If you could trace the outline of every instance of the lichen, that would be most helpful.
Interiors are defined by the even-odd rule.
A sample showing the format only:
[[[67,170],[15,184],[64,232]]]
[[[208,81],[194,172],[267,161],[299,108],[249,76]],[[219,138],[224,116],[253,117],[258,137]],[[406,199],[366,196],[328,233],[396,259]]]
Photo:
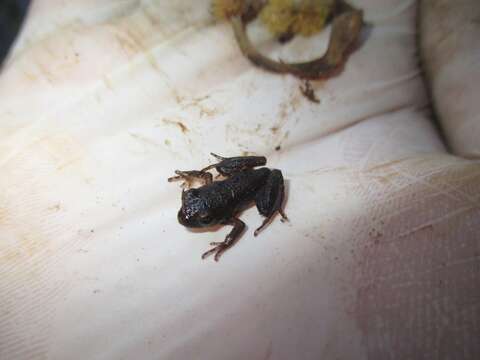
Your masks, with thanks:
[[[211,5],[212,13],[215,18],[219,20],[229,19],[234,16],[241,15],[244,7],[244,0],[213,0]]]
[[[335,0],[270,0],[262,10],[260,14],[260,18],[270,32],[277,36],[280,36],[287,33],[291,33],[296,35],[309,36],[321,31],[324,27],[328,19],[332,12]]]

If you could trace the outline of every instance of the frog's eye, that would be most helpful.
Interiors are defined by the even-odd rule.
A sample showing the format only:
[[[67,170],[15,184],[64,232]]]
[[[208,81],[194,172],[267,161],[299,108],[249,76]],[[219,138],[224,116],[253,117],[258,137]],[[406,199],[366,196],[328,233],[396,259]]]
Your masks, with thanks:
[[[200,223],[204,225],[208,225],[212,223],[213,219],[213,217],[211,215],[207,214],[200,214],[199,221]]]

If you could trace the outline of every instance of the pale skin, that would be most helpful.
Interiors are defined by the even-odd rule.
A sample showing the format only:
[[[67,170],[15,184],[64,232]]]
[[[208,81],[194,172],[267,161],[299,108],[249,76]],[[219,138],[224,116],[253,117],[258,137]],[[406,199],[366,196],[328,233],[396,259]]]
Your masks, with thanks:
[[[476,126],[456,127],[469,122],[465,113],[478,113],[478,103],[465,100],[479,88],[461,88],[463,82],[476,76],[453,62],[460,50],[444,38],[441,53],[429,60],[432,80],[446,61],[455,77],[433,82],[439,114],[453,102],[455,118],[439,135],[426,100],[425,81],[418,65],[414,6],[409,2],[385,2],[379,10],[368,1],[357,1],[372,26],[335,80],[310,83],[320,104],[310,102],[299,93],[300,79],[268,73],[254,67],[240,55],[229,25],[212,23],[206,1],[34,1],[28,22],[0,76],[0,97],[2,189],[0,213],[0,297],[3,301],[0,313],[1,353],[6,358],[36,358],[67,359],[139,357],[194,358],[201,352],[208,359],[242,358],[300,358],[385,359],[478,357],[478,306],[480,209],[479,162],[463,159],[448,150],[444,138],[466,146],[479,138]],[[253,208],[230,222],[237,233],[249,226],[239,242],[223,254],[219,264],[201,261],[200,255],[209,246],[218,247],[232,229],[194,233],[177,223],[181,190],[165,181],[175,169],[199,169],[210,164],[209,151],[225,156],[238,155],[245,151],[266,156],[270,167],[281,169],[287,181],[286,209],[291,222],[272,221],[258,238],[250,235],[262,222]],[[310,43],[308,39],[281,45],[264,42],[251,35],[273,59],[321,53],[326,44]],[[478,1],[472,1],[465,15],[453,8],[441,15],[468,16],[478,11]],[[447,28],[454,38],[476,28],[474,20],[469,26]],[[470,44],[469,50],[478,53],[478,43],[458,41],[456,45]],[[204,171],[198,174],[205,183],[217,181]],[[463,152],[475,159],[473,144]],[[468,51],[458,58],[470,59]],[[444,26],[433,26],[435,34]]]

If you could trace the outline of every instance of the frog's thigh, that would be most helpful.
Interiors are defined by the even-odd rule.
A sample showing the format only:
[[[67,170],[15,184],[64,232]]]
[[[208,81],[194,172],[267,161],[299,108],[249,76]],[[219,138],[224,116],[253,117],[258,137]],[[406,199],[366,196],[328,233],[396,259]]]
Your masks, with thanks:
[[[266,158],[262,156],[242,156],[238,157],[222,158],[223,160],[217,164],[215,166],[218,172],[224,176],[228,176],[240,171],[248,169],[253,169],[254,167],[263,166],[266,164]]]
[[[266,217],[270,217],[277,211],[281,210],[281,208],[284,196],[284,182],[282,174],[280,170],[273,169],[270,173],[265,184],[257,193],[255,197],[255,202],[258,210],[260,214]]]

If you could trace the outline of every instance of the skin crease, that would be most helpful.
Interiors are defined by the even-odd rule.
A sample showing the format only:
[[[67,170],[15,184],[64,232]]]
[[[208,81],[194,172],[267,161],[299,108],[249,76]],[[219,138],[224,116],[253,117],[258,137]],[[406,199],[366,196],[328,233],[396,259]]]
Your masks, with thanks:
[[[429,81],[430,91],[439,111],[439,120],[446,131],[446,138],[450,147],[455,154],[470,158],[478,158],[480,154],[480,145],[478,141],[478,135],[480,131],[480,125],[478,121],[478,109],[475,93],[480,77],[479,71],[465,71],[459,74],[456,69],[471,69],[473,64],[478,62],[479,56],[474,44],[480,35],[480,3],[470,1],[460,1],[453,3],[443,0],[429,0],[421,3],[425,15],[421,24],[424,35],[420,44],[424,53],[431,55],[425,57],[424,62]],[[458,101],[451,101],[454,97]],[[456,56],[451,56],[452,52]]]
[[[0,76],[1,165],[0,230],[0,359],[192,359],[480,359],[479,330],[480,230],[480,167],[477,160],[466,160],[449,153],[433,122],[423,77],[418,65],[415,27],[418,4],[404,0],[356,0],[370,26],[339,75],[324,82],[310,82],[321,104],[312,103],[299,92],[299,79],[262,72],[241,57],[229,26],[212,22],[207,1],[83,1],[34,0],[25,26]],[[176,221],[182,193],[166,181],[173,169],[199,169],[210,162],[210,151],[226,156],[265,155],[270,167],[281,169],[285,179],[286,209],[291,221],[283,225],[275,219],[257,239],[248,228],[239,242],[222,256],[220,263],[198,259],[208,243],[224,238],[229,229],[190,231]],[[327,37],[297,38],[284,45],[271,44],[252,28],[251,39],[271,58],[299,62],[324,52]],[[459,102],[463,95],[442,98],[444,81],[435,84],[436,102]],[[258,223],[257,209],[248,209],[238,217],[247,224]],[[468,77],[471,68],[451,67],[454,78]],[[446,48],[443,53],[452,59],[460,55]],[[445,126],[445,138],[457,130]],[[478,52],[477,44],[471,44],[469,54]]]

